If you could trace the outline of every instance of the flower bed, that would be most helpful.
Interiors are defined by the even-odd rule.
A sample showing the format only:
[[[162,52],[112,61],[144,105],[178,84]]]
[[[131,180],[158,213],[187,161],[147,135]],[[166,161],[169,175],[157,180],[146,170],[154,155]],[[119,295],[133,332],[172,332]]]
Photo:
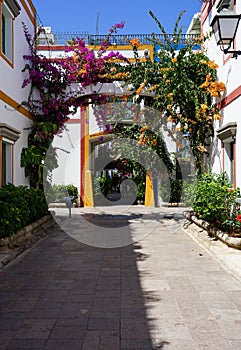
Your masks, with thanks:
[[[229,247],[241,250],[241,232],[238,234],[234,235],[227,232],[224,232],[214,227],[204,220],[198,219],[194,212],[190,211],[192,212],[187,212],[185,216],[190,222],[194,223],[201,228],[208,232],[209,237],[214,237],[219,240],[226,244]]]

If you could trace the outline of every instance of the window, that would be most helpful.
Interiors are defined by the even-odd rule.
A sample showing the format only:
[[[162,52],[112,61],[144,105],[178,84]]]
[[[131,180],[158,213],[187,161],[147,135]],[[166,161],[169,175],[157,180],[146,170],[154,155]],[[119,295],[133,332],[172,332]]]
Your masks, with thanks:
[[[16,0],[6,0],[2,2],[1,13],[1,53],[11,62],[12,62],[13,56],[13,21],[16,16],[20,13],[20,8]]]
[[[234,183],[234,142],[224,142],[224,158],[223,160],[224,168],[223,170],[227,173],[229,180],[233,185]]]
[[[236,177],[235,170],[235,141],[237,128],[237,124],[236,122],[233,122],[226,124],[217,130],[217,137],[222,141],[223,153],[223,168],[222,170],[226,172],[228,176],[229,180],[234,186],[235,188],[235,175]]]
[[[12,183],[13,182],[13,178],[12,159],[12,155],[13,151],[12,146],[13,145],[12,142],[8,142],[11,140],[6,140],[2,141],[2,185],[4,185],[8,183]]]
[[[12,17],[10,13],[4,5],[3,3],[2,16],[2,52],[11,62],[12,60]]]
[[[0,187],[10,182],[11,184],[13,181],[13,159],[14,145],[20,135],[20,131],[17,130],[13,128],[6,124],[0,123]]]

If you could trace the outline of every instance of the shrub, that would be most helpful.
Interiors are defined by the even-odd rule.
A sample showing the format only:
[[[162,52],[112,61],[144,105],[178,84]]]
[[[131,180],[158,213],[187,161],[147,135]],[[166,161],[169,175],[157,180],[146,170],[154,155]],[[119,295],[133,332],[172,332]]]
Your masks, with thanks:
[[[196,197],[197,185],[197,181],[194,177],[190,176],[189,177],[188,179],[183,181],[183,188],[182,199],[186,207],[192,207],[195,199]]]
[[[233,230],[237,227],[240,227],[240,223],[236,219],[238,212],[239,205],[235,201],[240,194],[239,189],[233,190],[229,190],[232,186],[227,178],[226,173],[219,174],[203,174],[198,178],[197,183],[196,195],[192,206],[194,211],[197,213],[198,217],[214,225],[218,228],[223,229],[228,231]]]
[[[24,186],[16,186],[9,184],[0,189],[0,210],[1,214],[0,221],[0,238],[6,237],[12,235],[25,226],[37,220],[46,214],[48,210],[47,204],[42,190],[35,189]]]

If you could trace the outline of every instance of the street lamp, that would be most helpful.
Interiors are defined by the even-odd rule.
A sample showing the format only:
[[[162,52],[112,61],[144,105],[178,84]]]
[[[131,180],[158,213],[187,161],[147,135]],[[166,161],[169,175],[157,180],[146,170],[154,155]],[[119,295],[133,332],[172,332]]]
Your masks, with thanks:
[[[241,51],[229,50],[231,46],[234,41],[238,27],[241,17],[241,15],[236,14],[235,12],[224,7],[218,14],[217,13],[210,24],[213,29],[213,30],[217,44],[218,45],[220,45],[221,49],[225,54],[229,53],[233,53],[233,57],[237,58],[237,56],[241,54]]]

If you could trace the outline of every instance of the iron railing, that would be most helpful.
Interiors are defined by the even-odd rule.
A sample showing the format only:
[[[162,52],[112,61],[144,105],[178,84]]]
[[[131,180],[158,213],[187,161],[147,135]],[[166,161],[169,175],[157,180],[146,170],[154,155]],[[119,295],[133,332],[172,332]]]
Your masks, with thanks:
[[[159,34],[153,34],[114,34],[109,37],[109,45],[119,46],[128,44],[132,39],[137,38],[141,44],[153,44],[153,42],[161,43],[170,42],[174,44],[178,42],[178,44],[183,45],[188,44],[192,44],[196,42],[199,36],[198,34],[182,34],[180,37],[176,35],[172,34],[165,34],[167,35]],[[87,45],[91,45],[95,46],[99,45],[106,39],[106,35],[94,35],[87,33],[76,33],[78,32],[71,33],[65,32],[51,33],[47,34],[42,32],[38,37],[38,45],[66,45],[68,41],[69,41],[78,37],[84,40]]]

